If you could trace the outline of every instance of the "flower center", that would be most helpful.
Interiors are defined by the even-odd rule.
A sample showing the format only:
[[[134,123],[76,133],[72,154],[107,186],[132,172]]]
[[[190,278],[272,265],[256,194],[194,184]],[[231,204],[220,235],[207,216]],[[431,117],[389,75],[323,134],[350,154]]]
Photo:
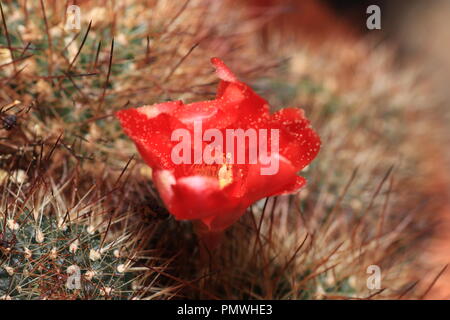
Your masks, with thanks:
[[[233,167],[231,163],[231,154],[227,154],[224,160],[222,165],[210,165],[200,164],[202,165],[197,164],[191,165],[188,169],[188,174],[197,174],[210,177],[217,178],[221,189],[225,188],[227,186],[233,182]]]
[[[222,165],[218,171],[218,175],[219,185],[221,189],[232,183],[233,179],[233,174],[232,165],[226,163]]]

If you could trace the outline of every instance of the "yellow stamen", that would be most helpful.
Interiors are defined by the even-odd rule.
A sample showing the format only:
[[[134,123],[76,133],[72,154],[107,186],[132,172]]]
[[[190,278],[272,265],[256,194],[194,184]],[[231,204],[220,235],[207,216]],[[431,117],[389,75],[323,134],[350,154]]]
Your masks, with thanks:
[[[228,162],[231,162],[229,160],[231,156],[231,154],[227,154],[226,159],[227,157],[227,161],[220,168],[218,172],[219,185],[222,189],[233,182],[233,176],[232,165]]]

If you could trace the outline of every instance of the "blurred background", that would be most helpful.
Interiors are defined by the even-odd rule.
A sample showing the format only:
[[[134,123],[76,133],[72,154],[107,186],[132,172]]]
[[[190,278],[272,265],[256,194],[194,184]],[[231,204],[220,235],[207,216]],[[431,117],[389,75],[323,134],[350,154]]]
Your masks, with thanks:
[[[262,39],[268,43],[271,41],[270,33],[280,34],[286,43],[296,42],[299,47],[306,46],[317,47],[324,43],[339,42],[357,43],[361,39],[372,38],[381,45],[386,45],[393,49],[396,66],[418,72],[428,87],[427,91],[430,99],[423,107],[424,111],[419,115],[408,117],[412,124],[413,135],[411,136],[413,147],[422,153],[419,169],[416,173],[420,178],[420,190],[426,205],[422,212],[429,211],[428,219],[434,219],[437,226],[433,230],[432,240],[421,256],[424,263],[436,266],[446,266],[450,260],[450,175],[450,91],[448,87],[450,80],[450,1],[442,0],[414,0],[410,1],[392,0],[381,1],[359,0],[350,1],[316,0],[291,1],[287,0],[242,0],[249,5],[276,11],[276,18],[267,24]],[[381,8],[381,30],[368,30],[366,26],[366,8],[374,3]],[[430,297],[448,298],[450,293],[450,272],[443,273],[433,289]]]

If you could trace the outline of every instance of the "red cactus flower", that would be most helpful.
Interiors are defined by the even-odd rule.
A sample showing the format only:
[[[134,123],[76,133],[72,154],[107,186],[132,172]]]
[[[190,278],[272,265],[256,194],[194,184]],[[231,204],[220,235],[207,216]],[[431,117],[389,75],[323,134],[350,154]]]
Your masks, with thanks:
[[[211,61],[215,67],[217,75],[221,79],[215,100],[184,104],[180,100],[118,111],[117,115],[125,132],[135,143],[142,157],[153,170],[153,179],[162,199],[170,212],[178,220],[200,220],[204,228],[212,232],[220,232],[236,222],[250,205],[260,199],[271,196],[294,192],[305,184],[305,179],[296,174],[314,159],[320,148],[320,139],[311,127],[302,110],[297,108],[287,108],[270,115],[268,103],[244,83],[239,81],[220,59],[214,57]],[[278,167],[276,173],[269,175],[261,174],[267,163],[258,158],[254,162],[238,163],[226,160],[230,154],[216,150],[212,153],[216,159],[226,159],[221,163],[180,163],[173,160],[173,153],[180,141],[172,138],[175,129],[183,129],[196,137],[196,124],[200,121],[202,126],[200,134],[203,138],[200,143],[193,141],[192,154],[205,152],[209,145],[202,134],[209,129],[216,129],[225,136],[228,129],[248,129],[277,131],[278,150],[269,142],[270,161],[277,161]],[[246,160],[251,147],[241,143],[234,145],[231,150],[232,157],[239,153],[238,148],[245,148]],[[223,150],[227,150],[228,140],[223,142]],[[268,139],[274,139],[275,134],[271,134]]]

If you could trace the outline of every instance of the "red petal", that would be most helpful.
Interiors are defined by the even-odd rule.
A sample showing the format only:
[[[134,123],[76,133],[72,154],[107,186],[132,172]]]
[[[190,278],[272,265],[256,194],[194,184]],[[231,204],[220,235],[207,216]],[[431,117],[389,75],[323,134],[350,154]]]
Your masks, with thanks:
[[[153,174],[153,178],[156,187],[161,197],[169,211],[179,220],[200,220],[209,230],[214,232],[224,230],[240,218],[245,211],[245,207],[242,207],[241,198],[231,196],[234,186],[230,185],[221,190],[217,180],[211,177],[201,176],[193,176],[185,177],[175,180],[174,174],[168,170],[156,170]]]
[[[171,136],[174,129],[185,127],[181,122],[165,113],[159,113],[158,107],[152,110],[157,115],[151,119],[147,114],[145,107],[142,108],[117,111],[116,115],[120,122],[125,132],[135,143],[144,160],[153,168],[172,168],[174,165],[171,159],[171,154],[172,148],[179,142],[175,141],[171,141]],[[169,109],[173,103],[169,103]]]
[[[278,170],[274,175],[262,175],[261,170],[264,166],[260,163],[247,166],[248,170],[245,180],[245,201],[247,206],[263,198],[288,192],[297,184],[298,178],[296,174],[296,168],[284,157],[278,154],[271,154],[272,161],[278,161],[279,165]]]
[[[223,111],[239,114],[238,120],[243,123],[247,120],[243,118],[250,118],[253,116],[260,116],[263,114],[268,113],[269,109],[267,101],[258,95],[246,84],[238,80],[234,74],[229,69],[221,59],[212,57],[211,62],[215,66],[217,75],[223,81],[220,81],[217,91],[216,100],[221,102]]]
[[[226,215],[235,206],[235,202],[230,199],[227,194],[219,186],[218,180],[214,178],[205,176],[191,176],[178,179],[176,183],[173,187],[173,197],[169,209],[174,216],[178,219],[202,219],[208,217],[220,215]]]
[[[239,220],[239,219],[245,212],[247,208],[238,207],[222,214],[207,217],[200,220],[209,228],[210,232],[217,232],[222,231],[226,229]]]
[[[310,122],[304,117],[304,113],[302,109],[294,108],[286,108],[279,111],[272,115],[271,120],[271,127],[280,129],[280,153],[290,161],[295,166],[297,171],[301,170],[313,160],[319,152],[321,143],[320,138],[310,126]]]
[[[291,165],[289,161],[277,155],[272,156],[279,159],[279,171],[274,175],[261,175],[261,164],[250,165],[246,168],[248,171],[244,183],[245,192],[240,200],[240,205],[227,206],[226,203],[222,203],[222,209],[220,214],[216,214],[200,219],[208,227],[210,231],[215,232],[224,230],[234,223],[244,214],[247,207],[258,200],[270,196],[291,193],[297,190],[305,184],[306,180],[295,175],[295,168]],[[231,195],[240,184],[235,184],[227,187],[223,191]]]
[[[190,128],[193,129],[193,122],[201,120],[203,130],[206,130],[210,128],[215,128],[220,129],[228,126],[235,122],[238,116],[237,112],[228,112],[224,102],[217,100],[213,100],[209,101],[205,101],[197,102],[185,105],[174,115],[178,118]]]
[[[137,108],[140,112],[145,114],[149,118],[154,118],[160,114],[163,113],[171,114],[181,107],[183,104],[183,102],[179,100],[175,101],[172,101],[150,105],[146,105],[139,108]]]
[[[236,82],[238,81],[236,77],[225,64],[222,60],[216,57],[212,57],[214,58],[211,58],[211,62],[215,67],[217,76],[221,79],[228,82]]]
[[[174,174],[169,170],[153,170],[153,174],[152,174],[156,189],[157,189],[161,198],[169,210],[173,199],[173,191],[172,186],[176,184],[176,180]]]
[[[274,194],[274,196],[279,195],[290,194],[298,192],[302,187],[306,185],[307,182],[306,179],[300,176],[297,176],[296,180],[293,184],[289,186],[281,192]]]

